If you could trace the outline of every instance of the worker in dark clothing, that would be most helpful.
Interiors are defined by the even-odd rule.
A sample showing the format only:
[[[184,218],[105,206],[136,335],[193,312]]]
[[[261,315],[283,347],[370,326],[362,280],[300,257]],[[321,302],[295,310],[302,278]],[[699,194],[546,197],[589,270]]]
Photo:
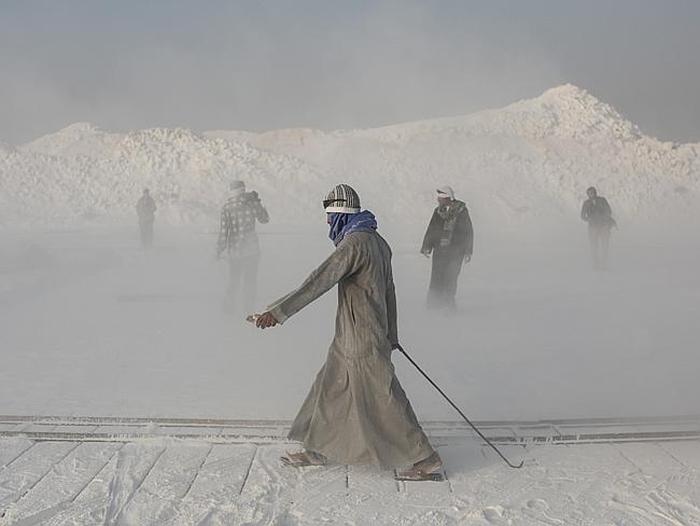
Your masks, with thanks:
[[[137,202],[136,207],[139,223],[142,248],[149,248],[152,246],[153,238],[153,228],[155,217],[156,205],[154,200],[150,195],[149,189],[145,188],[143,191],[142,197]]]
[[[456,309],[455,298],[459,274],[464,263],[470,261],[473,251],[473,227],[467,207],[465,203],[455,199],[453,189],[447,185],[437,190],[438,205],[435,209],[426,232],[421,249],[421,253],[428,257],[432,256],[432,270],[427,303],[429,308],[442,308],[452,310]]]
[[[598,195],[595,187],[589,187],[587,190],[588,199],[583,203],[581,214],[581,219],[588,223],[588,229],[592,262],[595,269],[600,270],[607,268],[608,262],[608,252],[611,229],[617,224],[612,216],[611,208],[607,200],[603,197]]]

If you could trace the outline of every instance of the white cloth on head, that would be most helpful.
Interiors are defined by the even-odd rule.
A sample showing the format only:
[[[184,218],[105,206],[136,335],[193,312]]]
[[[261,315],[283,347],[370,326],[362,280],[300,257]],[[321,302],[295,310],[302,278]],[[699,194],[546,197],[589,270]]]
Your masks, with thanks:
[[[446,185],[445,186],[439,187],[437,191],[439,197],[448,197],[454,201],[455,197],[454,191],[451,186]]]

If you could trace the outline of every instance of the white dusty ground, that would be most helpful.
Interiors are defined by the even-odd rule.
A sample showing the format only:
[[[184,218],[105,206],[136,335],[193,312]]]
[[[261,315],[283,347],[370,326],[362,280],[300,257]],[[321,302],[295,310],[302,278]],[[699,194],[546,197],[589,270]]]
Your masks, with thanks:
[[[261,194],[272,215],[272,224],[261,228],[263,253],[259,308],[295,287],[330,250],[319,200],[339,180],[355,184],[394,248],[402,344],[470,415],[478,420],[699,414],[700,252],[697,242],[700,178],[698,145],[664,143],[645,136],[610,107],[574,86],[561,86],[531,100],[469,116],[353,131],[284,130],[262,134],[155,129],[118,134],[79,124],[25,145],[0,147],[0,414],[292,419],[323,360],[332,332],[335,304],[333,292],[279,328],[262,333],[221,309],[227,269],[213,258],[218,212],[231,178],[242,178]],[[204,442],[40,443],[13,459],[29,445],[25,438],[0,439],[0,506],[10,505],[6,519],[21,524],[304,524],[698,524],[698,443],[537,447],[527,452],[528,469],[511,473],[472,442],[441,444],[450,482],[431,486],[397,485],[386,475],[341,467],[297,473],[280,470],[276,460],[283,446],[213,445]],[[430,264],[417,253],[437,185],[451,183],[470,206],[476,229],[475,255],[461,279],[458,314],[445,317],[423,309]],[[613,264],[608,272],[591,272],[584,227],[577,217],[586,186],[596,183],[611,202],[621,228],[613,236]],[[421,420],[455,419],[453,412],[399,356],[395,357],[398,374]],[[156,247],[145,254],[137,245],[132,206],[145,185],[157,198]]]
[[[438,445],[446,464],[447,482],[396,483],[390,473],[367,468],[336,466],[296,470],[281,466],[277,458],[289,445],[217,444],[159,439],[127,443],[79,442],[33,442],[17,438],[0,440],[0,512],[5,511],[0,524],[31,525],[79,525],[94,524],[149,525],[269,525],[288,526],[304,524],[381,525],[607,525],[690,526],[700,524],[700,443],[682,442],[536,446],[527,450],[517,447],[504,448],[509,455],[527,460],[524,469],[510,470],[488,450],[469,440]]]
[[[436,444],[447,465],[447,483],[397,484],[387,472],[343,466],[297,472],[280,466],[277,458],[291,444],[213,444],[204,440],[149,439],[125,444],[113,442],[32,442],[24,437],[0,438],[0,508],[7,513],[0,524],[255,525],[339,524],[344,525],[607,525],[692,526],[700,524],[700,443],[682,442],[505,447],[510,457],[527,459],[524,469],[514,472],[471,438],[439,440]],[[108,415],[287,419],[293,417],[324,357],[332,331],[335,301],[333,292],[277,330],[259,332],[221,309],[227,269],[213,261],[214,234],[200,230],[176,230],[157,228],[155,248],[146,254],[138,247],[135,228],[3,232],[0,241],[0,333],[3,337],[0,374],[0,414]],[[473,419],[496,419],[697,414],[700,389],[698,374],[699,252],[685,239],[636,237],[627,228],[615,233],[613,266],[609,272],[592,272],[587,258],[585,228],[580,224],[566,236],[513,239],[477,232],[477,250],[461,281],[459,314],[444,319],[425,312],[423,304],[430,263],[415,253],[421,234],[380,216],[380,223],[394,245],[402,342]],[[319,226],[294,231],[262,227],[261,306],[297,284],[331,247],[319,212]],[[397,371],[421,420],[456,419],[455,415],[397,355]]]

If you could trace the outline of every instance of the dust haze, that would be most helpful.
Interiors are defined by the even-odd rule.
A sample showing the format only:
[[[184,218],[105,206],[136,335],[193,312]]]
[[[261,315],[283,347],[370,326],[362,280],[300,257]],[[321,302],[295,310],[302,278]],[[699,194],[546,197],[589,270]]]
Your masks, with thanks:
[[[401,343],[472,418],[484,420],[675,415],[697,413],[700,328],[697,227],[698,161],[688,152],[687,182],[658,199],[649,197],[653,169],[639,168],[639,188],[614,182],[615,174],[590,169],[583,178],[562,174],[553,187],[543,188],[516,173],[511,180],[488,177],[447,157],[438,138],[414,164],[430,175],[402,179],[404,165],[388,162],[393,146],[372,150],[372,166],[362,155],[365,136],[347,146],[298,152],[261,146],[279,162],[309,163],[314,173],[295,167],[299,187],[266,166],[218,174],[225,179],[244,178],[268,206],[272,221],[258,227],[262,253],[257,300],[259,311],[298,285],[332,250],[320,202],[332,182],[353,183],[393,248]],[[353,9],[318,2],[309,13],[291,2],[272,6],[221,3],[202,11],[178,4],[124,4],[120,7],[37,4],[56,18],[53,26],[41,10],[9,5],[0,24],[0,141],[18,146],[69,124],[86,120],[113,132],[161,126],[208,130],[269,130],[307,126],[326,130],[364,128],[438,117],[450,117],[502,106],[572,80],[572,64],[550,45],[562,27],[550,27],[562,13],[539,2],[523,24],[502,21],[502,12],[474,6],[473,14],[448,1],[439,10],[416,3],[385,2]],[[168,221],[167,204],[158,202],[153,249],[140,248],[136,214],[105,222],[49,220],[29,223],[3,213],[0,231],[0,332],[3,336],[0,376],[0,414],[20,414],[259,418],[293,418],[321,365],[333,333],[336,302],[334,290],[280,327],[262,332],[223,309],[228,269],[214,258],[218,218],[210,209],[191,223]],[[431,264],[418,250],[434,206],[434,181],[453,185],[472,211],[476,239],[473,260],[462,269],[455,313],[427,311],[425,303]],[[699,138],[697,104],[678,108],[675,96],[657,105],[625,83],[608,64],[581,80],[653,135],[688,141]],[[585,224],[578,218],[584,187],[594,183],[610,201],[620,227],[612,233],[609,270],[596,272],[591,265]],[[399,355],[393,357],[398,374],[421,420],[456,420],[456,416]],[[529,165],[528,155],[499,150],[490,143],[478,162]],[[72,188],[60,187],[66,202],[88,185],[86,173],[78,171]],[[37,191],[29,179],[20,192],[2,195],[2,204]],[[124,184],[140,185],[140,175],[124,165]],[[511,188],[520,192],[515,205],[496,200]],[[698,79],[689,74],[682,79],[689,93],[697,93]],[[668,78],[658,69],[657,85],[673,94]],[[33,41],[21,50],[18,22]],[[417,149],[432,141],[429,130],[414,140]],[[26,172],[46,181],[56,175],[31,168]],[[647,63],[631,71],[630,78],[644,79]],[[528,192],[549,198],[542,208]],[[597,157],[596,146],[583,146],[586,156]],[[524,215],[498,216],[506,207]],[[601,40],[611,42],[615,35],[608,27]],[[210,198],[224,204],[225,189]],[[385,178],[378,165],[396,170]],[[575,8],[562,24],[570,27]],[[158,171],[160,157],[147,165]]]
[[[279,328],[260,332],[223,308],[227,276],[225,264],[213,260],[215,236],[197,230],[156,226],[156,246],[146,254],[138,247],[136,228],[78,231],[4,232],[2,253],[4,354],[0,398],[6,414],[83,414],[251,418],[292,418],[322,362],[333,332],[336,299],[333,291]],[[635,237],[624,231],[613,234],[611,270],[598,272],[591,270],[584,225],[575,225],[564,234],[552,238],[495,236],[475,216],[476,244],[474,258],[461,274],[457,313],[431,312],[424,305],[431,265],[418,252],[422,232],[404,230],[375,210],[394,250],[394,268],[398,290],[400,334],[403,345],[475,419],[515,419],[638,416],[688,414],[696,411],[697,330],[698,250],[681,248],[681,240]],[[260,228],[263,254],[257,305],[261,308],[295,287],[332,248],[321,216],[318,225],[291,232],[275,222],[274,209],[270,226]],[[394,360],[400,377],[422,419],[454,419],[454,415],[398,354]]]

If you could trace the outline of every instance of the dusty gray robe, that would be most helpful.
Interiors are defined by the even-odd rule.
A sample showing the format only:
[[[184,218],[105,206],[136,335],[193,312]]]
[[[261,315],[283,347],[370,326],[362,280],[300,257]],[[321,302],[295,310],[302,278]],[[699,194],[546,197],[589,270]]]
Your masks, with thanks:
[[[348,464],[374,464],[386,467],[399,467],[412,464],[431,455],[433,451],[395,374],[391,359],[392,343],[398,343],[395,294],[391,265],[391,251],[385,240],[376,232],[356,232],[346,236],[336,249],[307,279],[300,287],[274,304],[269,310],[281,324],[304,307],[338,284],[338,305],[335,336],[325,361],[289,432],[289,439],[302,442],[306,449],[323,454],[331,461]]]

